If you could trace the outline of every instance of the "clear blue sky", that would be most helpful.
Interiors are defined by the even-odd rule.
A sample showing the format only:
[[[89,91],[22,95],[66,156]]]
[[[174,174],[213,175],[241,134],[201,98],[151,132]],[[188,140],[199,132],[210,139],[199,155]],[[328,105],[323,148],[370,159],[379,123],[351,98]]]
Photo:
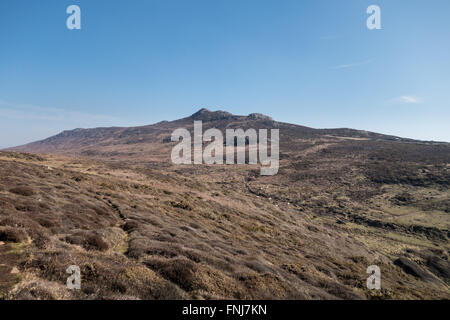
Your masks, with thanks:
[[[187,116],[202,107],[225,110],[238,114],[257,112],[268,114],[278,120],[320,128],[328,127],[349,127],[414,138],[450,141],[450,0],[343,0],[339,1],[309,0],[113,0],[41,0],[0,0],[0,147],[12,146],[44,138],[66,129],[82,127],[143,125]],[[81,7],[82,30],[67,30],[66,25],[66,7],[74,3]],[[367,30],[366,25],[366,7],[374,3],[381,7],[382,30]]]

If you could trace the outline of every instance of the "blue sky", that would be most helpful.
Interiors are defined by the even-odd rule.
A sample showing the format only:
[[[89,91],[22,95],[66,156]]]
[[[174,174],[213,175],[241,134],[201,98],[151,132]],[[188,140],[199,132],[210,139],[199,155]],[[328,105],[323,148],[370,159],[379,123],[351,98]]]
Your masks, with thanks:
[[[143,125],[187,116],[200,108],[221,109],[238,114],[257,112],[268,114],[278,120],[319,128],[348,127],[419,139],[450,141],[450,1],[446,0],[343,0],[339,1],[309,0],[114,0],[41,0],[1,0],[0,5],[0,147],[12,146],[44,138],[64,130],[82,127]],[[81,7],[81,30],[68,30],[66,26],[66,7],[75,3]],[[372,4],[380,5],[382,30],[368,30],[366,26],[366,8]]]

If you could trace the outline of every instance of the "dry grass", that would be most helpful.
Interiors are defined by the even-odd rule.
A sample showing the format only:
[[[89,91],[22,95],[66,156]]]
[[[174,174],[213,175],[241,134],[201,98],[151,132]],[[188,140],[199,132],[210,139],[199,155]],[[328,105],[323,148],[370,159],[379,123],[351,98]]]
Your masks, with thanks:
[[[333,299],[450,298],[448,271],[449,241],[448,191],[449,167],[442,165],[450,160],[448,148],[374,141],[355,136],[345,139],[329,136],[282,140],[282,164],[278,176],[261,177],[257,166],[173,166],[160,156],[170,149],[170,143],[162,143],[163,136],[153,144],[137,144],[144,149],[140,155],[133,143],[102,148],[89,159],[50,155],[41,156],[0,152],[0,242],[0,252],[7,277],[1,278],[0,287],[5,297],[11,299],[195,299]],[[380,265],[383,277],[383,291],[375,293],[365,288],[366,268],[372,264]],[[66,267],[74,264],[80,266],[82,273],[82,291],[75,292],[65,289]],[[404,256],[433,277],[433,281],[408,274],[393,262]],[[428,159],[423,158],[423,150],[433,154]],[[9,275],[13,267],[20,271],[18,275]],[[100,159],[109,152],[108,160]]]

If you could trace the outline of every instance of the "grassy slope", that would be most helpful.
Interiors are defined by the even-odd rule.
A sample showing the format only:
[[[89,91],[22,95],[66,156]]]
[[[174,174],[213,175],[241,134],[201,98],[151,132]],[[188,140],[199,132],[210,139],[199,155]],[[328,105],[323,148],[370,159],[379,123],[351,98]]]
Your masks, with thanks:
[[[0,287],[9,299],[34,298],[124,298],[137,299],[206,298],[303,298],[307,299],[360,298],[450,298],[449,287],[449,147],[359,140],[325,137],[284,141],[289,147],[282,146],[282,166],[277,176],[261,177],[256,166],[171,166],[167,160],[150,162],[98,160],[57,156],[0,152],[0,236],[6,238],[0,245],[0,255],[5,256],[5,246],[20,246],[15,256],[1,261],[5,270],[0,281]],[[71,264],[80,265],[82,273],[82,292],[67,291],[65,269]],[[382,290],[377,292],[366,290],[366,268],[373,264],[380,266],[382,273]],[[393,264],[400,257],[406,258],[413,266],[412,270]],[[15,267],[20,273],[9,273]]]

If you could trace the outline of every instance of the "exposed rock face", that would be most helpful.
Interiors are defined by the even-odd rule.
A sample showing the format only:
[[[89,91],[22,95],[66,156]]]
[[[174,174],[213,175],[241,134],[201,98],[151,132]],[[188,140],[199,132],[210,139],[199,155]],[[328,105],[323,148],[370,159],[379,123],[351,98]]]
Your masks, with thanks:
[[[195,113],[190,117],[194,120],[211,121],[227,119],[231,119],[234,117],[231,113],[223,111],[215,111],[213,112],[205,108],[201,108],[198,112]]]
[[[252,113],[248,115],[248,118],[254,120],[266,120],[273,121],[273,118],[270,117],[266,115],[259,113]]]

